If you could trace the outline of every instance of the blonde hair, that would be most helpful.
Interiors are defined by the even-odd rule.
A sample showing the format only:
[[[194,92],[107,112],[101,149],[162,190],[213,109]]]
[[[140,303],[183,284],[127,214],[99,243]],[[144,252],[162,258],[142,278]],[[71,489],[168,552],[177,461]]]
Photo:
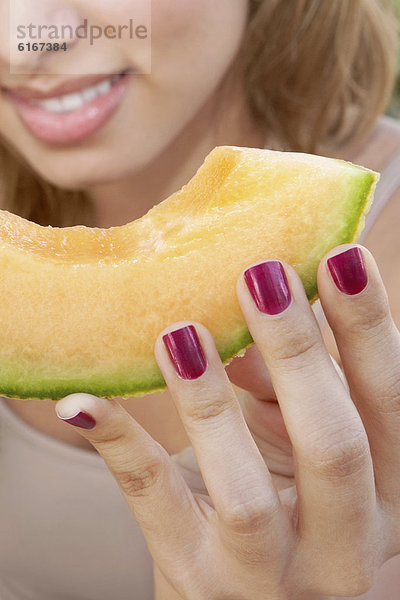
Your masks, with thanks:
[[[364,137],[372,128],[389,103],[395,81],[398,35],[398,27],[391,0],[250,0],[248,24],[239,58],[243,67],[243,81],[250,109],[260,128],[274,140],[274,146],[282,149],[329,155]],[[0,143],[0,180],[4,197],[3,208],[43,225],[64,226],[79,224],[91,225],[93,206],[83,191],[61,189],[42,179],[12,148]]]
[[[388,106],[394,87],[397,63],[398,27],[393,4],[390,0],[297,0],[293,1],[271,0],[251,0],[251,10],[246,45],[245,85],[250,105],[254,115],[265,131],[271,131],[284,149],[314,153],[329,154],[341,149],[365,136]]]

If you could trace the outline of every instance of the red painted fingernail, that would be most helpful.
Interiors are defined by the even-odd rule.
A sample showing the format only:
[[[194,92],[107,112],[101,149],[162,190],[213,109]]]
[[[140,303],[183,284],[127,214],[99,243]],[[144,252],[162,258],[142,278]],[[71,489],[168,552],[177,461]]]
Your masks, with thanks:
[[[205,371],[207,366],[207,361],[195,328],[191,325],[179,329],[171,332],[163,336],[163,340],[172,362],[179,376],[185,379],[195,379],[202,375]]]
[[[363,255],[361,251],[357,246],[332,257],[327,260],[327,265],[337,288],[342,292],[348,295],[354,295],[362,291],[366,286],[368,281],[368,277],[365,263]]]
[[[73,425],[79,427],[86,429],[91,429],[96,426],[96,422],[94,418],[86,412],[81,411],[73,416],[69,418],[65,418],[59,417],[60,419]]]
[[[279,261],[268,261],[249,268],[244,273],[244,278],[253,299],[257,307],[261,312],[272,315],[281,313],[288,307],[291,301],[291,295],[285,271],[282,265]]]

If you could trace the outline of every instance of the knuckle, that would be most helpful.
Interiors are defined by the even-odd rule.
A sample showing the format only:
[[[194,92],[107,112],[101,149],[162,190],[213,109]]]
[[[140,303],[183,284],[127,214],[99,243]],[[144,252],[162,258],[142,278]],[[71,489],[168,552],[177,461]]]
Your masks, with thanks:
[[[278,511],[278,507],[274,506],[265,498],[255,499],[234,505],[223,511],[221,517],[227,527],[232,531],[240,534],[253,533],[262,529],[268,528]]]
[[[366,464],[370,457],[370,451],[367,437],[364,431],[353,432],[347,439],[332,439],[330,441],[325,440],[323,445],[311,445],[308,449],[308,454],[307,461],[312,470],[317,474],[319,478],[330,480],[335,479],[343,479],[358,473],[365,468]]]
[[[134,469],[120,470],[117,474],[117,480],[123,492],[127,497],[133,498],[150,495],[152,491],[162,475],[162,464],[159,458],[154,457],[154,459],[147,460],[146,463]]]
[[[275,367],[284,367],[285,370],[297,370],[302,367],[310,361],[310,355],[313,355],[315,351],[320,351],[320,339],[315,335],[310,334],[310,332],[298,331],[292,331],[282,335],[271,352],[271,359]]]
[[[115,433],[109,433],[106,439],[95,439],[94,443],[96,444],[96,448],[102,451],[109,451],[113,448],[118,448],[122,446],[126,441],[126,431],[119,431]]]
[[[357,306],[357,310],[346,320],[346,330],[348,334],[352,336],[357,335],[361,335],[368,338],[373,338],[380,335],[390,327],[391,321],[389,314],[388,305],[380,299],[376,299],[376,300]]]
[[[195,395],[191,397],[189,402],[185,406],[185,415],[189,422],[200,423],[207,420],[217,419],[235,409],[236,398],[233,397],[234,394],[233,389],[230,393],[225,389],[214,388],[205,390],[201,393]]]

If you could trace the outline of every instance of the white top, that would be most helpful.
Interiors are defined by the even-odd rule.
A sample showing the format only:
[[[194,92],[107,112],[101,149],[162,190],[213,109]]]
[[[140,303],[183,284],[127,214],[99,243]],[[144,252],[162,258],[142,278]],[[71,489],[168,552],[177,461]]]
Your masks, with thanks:
[[[0,399],[0,600],[153,600],[153,584],[152,559],[141,531],[128,507],[116,482],[98,453],[75,447],[46,435],[32,428],[13,413],[1,397]],[[368,217],[363,239],[389,199],[400,184],[400,152],[394,156],[382,173],[376,191],[374,205]],[[173,457],[193,492],[206,492],[192,449],[188,448]],[[192,467],[183,466],[187,459],[192,460]]]
[[[4,399],[0,399],[0,600],[153,600],[153,584],[152,559],[146,545],[145,539],[118,486],[99,453],[62,442],[32,428],[11,411]],[[193,492],[207,493],[191,447],[171,457],[176,461],[183,476]]]

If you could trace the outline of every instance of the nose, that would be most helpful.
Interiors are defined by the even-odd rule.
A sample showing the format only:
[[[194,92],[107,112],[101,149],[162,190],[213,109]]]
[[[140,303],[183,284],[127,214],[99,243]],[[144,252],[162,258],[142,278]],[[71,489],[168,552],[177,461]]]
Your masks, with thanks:
[[[8,5],[2,9],[6,18],[1,20],[2,26],[9,30],[0,36],[0,61],[9,64],[11,73],[26,73],[45,72],[45,64],[53,55],[52,49],[48,45],[57,43],[61,46],[65,43],[68,49],[76,43],[77,39],[75,33],[78,26],[81,21],[80,15],[73,3],[62,0],[11,0],[0,0],[1,4]]]

